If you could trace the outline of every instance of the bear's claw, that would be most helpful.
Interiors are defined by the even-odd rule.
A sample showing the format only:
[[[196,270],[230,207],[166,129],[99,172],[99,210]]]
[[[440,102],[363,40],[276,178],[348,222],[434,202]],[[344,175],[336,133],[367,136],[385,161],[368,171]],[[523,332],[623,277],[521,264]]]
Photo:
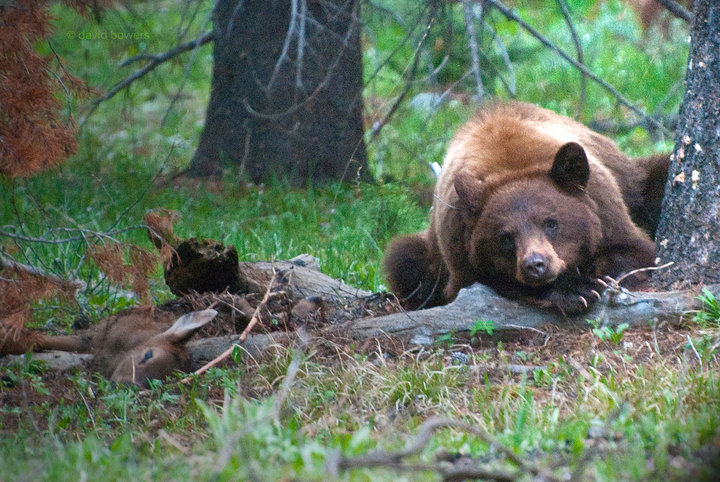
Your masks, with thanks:
[[[620,286],[618,281],[613,278],[609,276],[605,275],[603,278],[607,285],[607,287],[610,287],[614,289],[619,289]]]
[[[580,280],[576,279],[571,282],[565,283],[546,294],[539,303],[542,306],[548,306],[556,309],[566,316],[577,314],[588,310],[593,303],[600,301],[602,297],[598,290],[606,284],[602,280],[596,279],[592,279]]]

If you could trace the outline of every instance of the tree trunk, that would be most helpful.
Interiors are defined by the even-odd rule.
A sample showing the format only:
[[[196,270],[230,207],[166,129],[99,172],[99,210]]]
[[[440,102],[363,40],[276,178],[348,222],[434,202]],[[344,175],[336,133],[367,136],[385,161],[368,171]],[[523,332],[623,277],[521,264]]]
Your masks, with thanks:
[[[198,176],[219,175],[227,162],[238,163],[254,182],[265,182],[276,178],[289,180],[294,184],[354,178],[358,172],[365,179],[369,179],[363,135],[362,110],[362,63],[360,43],[359,0],[284,0],[246,1],[218,0],[214,12],[215,43],[214,48],[214,70],[205,127],[191,165],[191,174]]]
[[[675,262],[671,268],[657,272],[652,280],[657,288],[679,288],[701,283],[720,283],[720,141],[720,54],[720,4],[715,0],[696,0],[691,34],[692,38],[686,80],[686,92],[681,109],[676,145],[666,187],[660,223],[656,235],[659,263]]]

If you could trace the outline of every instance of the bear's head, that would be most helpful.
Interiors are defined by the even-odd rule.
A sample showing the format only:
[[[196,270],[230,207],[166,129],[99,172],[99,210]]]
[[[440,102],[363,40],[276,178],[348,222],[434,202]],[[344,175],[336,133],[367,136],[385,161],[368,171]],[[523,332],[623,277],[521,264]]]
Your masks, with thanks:
[[[567,143],[557,151],[550,170],[537,168],[496,174],[481,180],[464,171],[455,176],[454,185],[459,197],[459,207],[467,227],[465,240],[470,263],[480,279],[500,279],[536,288],[549,285],[565,272],[573,272],[591,262],[602,236],[601,223],[596,213],[596,204],[585,192],[591,170],[584,150],[578,143]]]

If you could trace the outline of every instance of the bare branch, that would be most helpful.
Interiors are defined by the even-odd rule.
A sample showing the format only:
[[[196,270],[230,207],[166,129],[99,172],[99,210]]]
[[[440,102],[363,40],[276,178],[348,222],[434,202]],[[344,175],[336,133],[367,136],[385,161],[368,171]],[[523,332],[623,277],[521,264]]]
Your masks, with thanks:
[[[580,64],[584,64],[583,51],[580,41],[570,15],[566,0],[556,0],[570,31],[573,42],[575,45],[577,55],[577,59]],[[575,116],[576,120],[581,117],[586,97],[587,77],[585,73],[581,71],[581,87],[580,96]]]
[[[390,8],[380,5],[375,2],[371,0],[366,0],[366,4],[375,9],[391,16],[395,22],[406,30],[409,29],[405,21],[400,14],[396,11]]]
[[[408,32],[405,36],[388,55],[382,62],[378,64],[372,74],[368,77],[367,84],[373,81],[377,77],[379,73],[390,61],[405,45],[412,36],[414,29],[418,27],[422,22],[423,17],[426,11],[429,7],[429,3],[424,2],[425,6],[418,15],[410,30],[404,23],[400,23],[397,19],[398,24],[402,26]]]
[[[420,56],[423,46],[434,23],[434,17],[431,17],[430,21],[422,38],[415,51],[415,53],[412,66],[409,73],[405,88],[397,98],[387,114],[382,121],[376,122],[373,126],[370,141],[376,138],[382,129],[387,123],[395,112],[409,91],[414,81],[415,76],[419,63]]]
[[[47,71],[53,76],[54,76],[65,92],[67,106],[68,116],[67,122],[72,122],[72,97],[70,93],[70,90],[59,75],[55,72],[49,69]],[[48,46],[52,52],[62,72],[66,72],[65,67],[64,67],[60,56],[58,55],[49,39],[47,41]]]
[[[277,272],[273,266],[273,273],[272,277],[269,282],[265,295],[256,309],[250,321],[246,327],[241,334],[239,339],[240,343],[244,342],[252,329],[259,321],[260,310],[267,304],[272,288],[273,284],[277,277]]]
[[[481,77],[480,66],[478,56],[478,44],[474,26],[473,6],[470,0],[462,0],[461,2],[463,6],[466,30],[469,39],[470,53],[473,74],[475,79],[478,101],[482,101],[484,94],[484,90]]]
[[[189,31],[192,27],[200,12],[202,7],[202,2],[194,2],[186,1],[183,6],[180,20],[177,25],[177,33],[176,37],[178,42],[185,39]],[[193,10],[188,16],[187,13],[191,9]]]
[[[276,78],[283,63],[289,59],[288,53],[289,51],[291,42],[294,36],[297,25],[298,9],[298,0],[291,0],[291,6],[290,21],[281,52],[275,64],[275,67],[265,88],[267,92],[271,91],[275,82]]]
[[[142,68],[137,70],[123,80],[116,84],[104,95],[92,101],[90,110],[79,124],[82,126],[94,112],[98,108],[99,104],[113,97],[119,92],[135,81],[143,77],[158,66],[184,52],[194,49],[207,43],[214,39],[215,32],[209,31],[192,41],[179,45],[172,49],[163,53],[154,55],[142,54],[131,58],[123,62],[120,66],[124,66],[136,61],[145,60],[151,61]]]
[[[12,233],[4,230],[0,230],[0,237],[6,237],[14,240],[44,244],[63,244],[68,242],[85,240],[89,237],[94,237],[120,244],[124,244],[111,236],[137,229],[145,230],[149,228],[145,225],[136,225],[120,229],[117,229],[106,232],[101,232],[83,228],[68,228],[62,227],[54,228],[46,233],[49,234],[55,231],[66,232],[76,232],[81,234],[61,239],[48,239],[44,237],[34,237]]]
[[[173,109],[175,104],[179,99],[190,76],[191,69],[194,64],[197,53],[202,44],[196,43],[193,49],[189,60],[185,64],[184,73],[181,82],[171,100],[169,105],[166,110],[161,122],[161,127],[164,127],[170,114]],[[210,22],[209,17],[203,27],[203,31]]]
[[[352,22],[343,38],[343,45],[338,50],[338,52],[328,67],[326,74],[322,81],[318,84],[314,91],[303,100],[294,104],[283,112],[277,113],[263,113],[255,110],[250,104],[246,97],[242,101],[243,106],[248,113],[259,118],[270,120],[278,120],[290,115],[303,107],[317,96],[321,90],[325,88],[336,68],[346,48],[351,37],[357,28],[358,22]]]
[[[212,360],[194,372],[193,375],[199,375],[203,373],[227,358],[231,355],[235,348],[241,345],[247,338],[250,332],[259,321],[259,317],[261,309],[264,308],[268,301],[277,273],[273,267],[273,274],[263,298],[260,303],[256,308],[254,313],[250,321],[238,339],[236,343],[232,344],[229,348]],[[180,380],[180,383],[189,383],[192,379],[191,375]]]
[[[673,0],[653,0],[662,5],[672,14],[676,17],[686,21],[686,22],[691,23],[693,18],[693,13],[679,4]]]
[[[306,38],[305,40],[306,30],[307,8],[306,0],[300,0],[300,7],[298,31],[296,62],[296,76],[295,81],[296,89],[301,90],[303,87],[302,76],[303,60]]]
[[[607,82],[600,78],[589,70],[586,65],[580,63],[554,44],[550,40],[513,12],[513,11],[498,0],[475,0],[485,2],[491,5],[501,12],[507,18],[514,21],[533,36],[544,45],[559,55],[565,60],[589,77],[612,95],[622,104],[639,116],[643,118],[653,127],[672,137],[673,133],[655,119],[634,105],[615,88]]]
[[[428,444],[436,430],[444,428],[453,428],[474,435],[489,445],[497,448],[507,459],[524,472],[549,481],[560,480],[546,469],[527,462],[510,449],[499,443],[485,431],[478,427],[462,421],[443,418],[432,417],[424,422],[419,428],[416,437],[407,443],[404,449],[394,452],[376,451],[366,455],[350,458],[340,456],[334,461],[338,469],[345,469],[357,467],[369,467],[382,466],[398,470],[428,470],[437,472],[443,475],[446,480],[455,480],[467,474],[475,474],[479,477],[495,480],[509,481],[517,479],[517,475],[503,471],[491,471],[475,465],[467,468],[448,468],[439,464],[400,464],[403,458],[419,453]],[[330,467],[331,472],[337,472],[334,467]]]
[[[627,132],[638,127],[640,127],[653,133],[653,128],[649,125],[645,119],[639,119],[636,121],[625,123],[619,123],[606,119],[593,119],[587,123],[590,128],[598,132],[608,134],[615,134]],[[657,118],[664,124],[671,127],[671,128],[677,124],[678,118],[677,113],[670,116]]]
[[[505,80],[503,76],[497,71],[500,79],[512,97],[516,97],[516,85],[515,70],[506,47],[493,27],[483,19],[484,28],[488,30],[492,34],[492,38],[496,43],[499,49],[504,62],[510,76],[509,82]]]
[[[178,55],[187,51],[203,45],[210,41],[214,40],[216,34],[212,31],[207,31],[198,38],[177,46],[170,50],[159,54],[150,54],[144,53],[127,59],[120,63],[120,67],[125,67],[135,62],[146,60],[150,61],[156,65],[171,59]]]
[[[229,20],[226,30],[222,36],[228,35],[232,32],[234,27],[234,23],[237,17],[241,14],[244,7],[244,0],[240,0],[235,7]],[[217,6],[217,1],[216,4]]]

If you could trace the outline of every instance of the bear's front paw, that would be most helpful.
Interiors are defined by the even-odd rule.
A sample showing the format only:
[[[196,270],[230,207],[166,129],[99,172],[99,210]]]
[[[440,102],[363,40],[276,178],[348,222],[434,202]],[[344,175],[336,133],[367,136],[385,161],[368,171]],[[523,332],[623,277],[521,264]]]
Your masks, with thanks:
[[[579,282],[574,287],[568,287],[551,290],[544,298],[548,306],[556,309],[565,315],[570,315],[584,312],[594,303],[600,300],[601,297],[598,290],[601,286],[593,281],[589,281]]]

